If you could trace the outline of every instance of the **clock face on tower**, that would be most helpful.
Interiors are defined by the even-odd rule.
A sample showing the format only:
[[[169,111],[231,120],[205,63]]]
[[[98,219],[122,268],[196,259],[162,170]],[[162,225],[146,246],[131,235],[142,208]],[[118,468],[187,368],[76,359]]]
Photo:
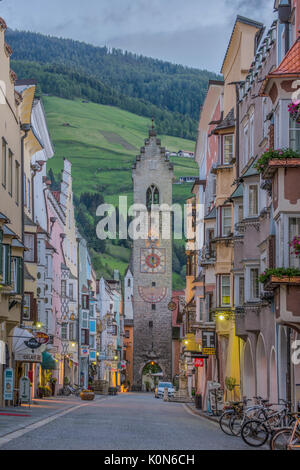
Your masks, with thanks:
[[[159,248],[153,248],[147,249],[143,248],[141,251],[141,273],[147,273],[152,274],[159,273],[165,273],[166,263],[166,254],[165,249]]]

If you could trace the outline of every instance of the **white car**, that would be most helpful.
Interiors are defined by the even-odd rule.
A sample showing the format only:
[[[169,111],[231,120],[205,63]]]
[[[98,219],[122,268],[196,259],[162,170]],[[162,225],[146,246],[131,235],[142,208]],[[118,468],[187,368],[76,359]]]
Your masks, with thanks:
[[[168,390],[168,396],[170,397],[174,397],[175,390],[172,383],[170,382],[159,382],[155,392],[155,397],[158,398],[163,398],[164,394],[164,389],[167,388]]]

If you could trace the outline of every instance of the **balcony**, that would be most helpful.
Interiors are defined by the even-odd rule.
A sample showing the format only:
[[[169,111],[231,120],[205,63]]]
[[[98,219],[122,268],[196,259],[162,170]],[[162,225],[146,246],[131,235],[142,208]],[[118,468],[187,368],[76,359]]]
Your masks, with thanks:
[[[264,284],[264,289],[274,296],[276,323],[283,324],[289,326],[299,332],[300,332],[300,311],[299,307],[300,303],[300,271],[296,269],[290,269],[278,268],[277,270],[273,270],[268,277],[268,271],[265,275],[261,276],[261,280]]]

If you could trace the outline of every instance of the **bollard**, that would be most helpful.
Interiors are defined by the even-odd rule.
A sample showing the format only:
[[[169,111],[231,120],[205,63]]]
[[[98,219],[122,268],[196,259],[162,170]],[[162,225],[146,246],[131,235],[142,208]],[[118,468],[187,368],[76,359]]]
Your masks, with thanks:
[[[164,394],[163,401],[168,401],[168,389],[166,386],[164,389]]]

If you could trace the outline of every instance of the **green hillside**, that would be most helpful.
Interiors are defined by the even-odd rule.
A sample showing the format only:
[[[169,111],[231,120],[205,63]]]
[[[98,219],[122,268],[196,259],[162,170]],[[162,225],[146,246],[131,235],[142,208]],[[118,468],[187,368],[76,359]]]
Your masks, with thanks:
[[[60,172],[63,166],[63,157],[68,158],[72,163],[73,187],[77,201],[81,194],[88,192],[101,194],[106,202],[117,205],[119,195],[128,195],[130,204],[132,200],[131,166],[144,143],[151,125],[150,119],[141,117],[115,107],[106,106],[87,102],[66,100],[61,98],[44,96],[43,100],[50,132],[55,149],[55,157],[48,162],[48,169],[52,168],[55,176]],[[130,251],[129,246],[123,248],[107,241],[105,252],[96,262],[96,266],[98,273],[110,275],[109,268],[119,268],[123,274],[129,259]],[[174,164],[174,171],[176,178],[180,176],[198,176],[197,166],[193,160],[174,157],[170,159]],[[160,136],[163,145],[170,151],[187,150],[194,150],[194,142],[188,140],[167,136]],[[184,203],[185,199],[191,194],[191,184],[173,184],[173,198],[175,202]],[[179,288],[181,283],[176,274],[174,287]],[[91,253],[97,257],[96,252]],[[123,249],[122,255],[119,248]]]

